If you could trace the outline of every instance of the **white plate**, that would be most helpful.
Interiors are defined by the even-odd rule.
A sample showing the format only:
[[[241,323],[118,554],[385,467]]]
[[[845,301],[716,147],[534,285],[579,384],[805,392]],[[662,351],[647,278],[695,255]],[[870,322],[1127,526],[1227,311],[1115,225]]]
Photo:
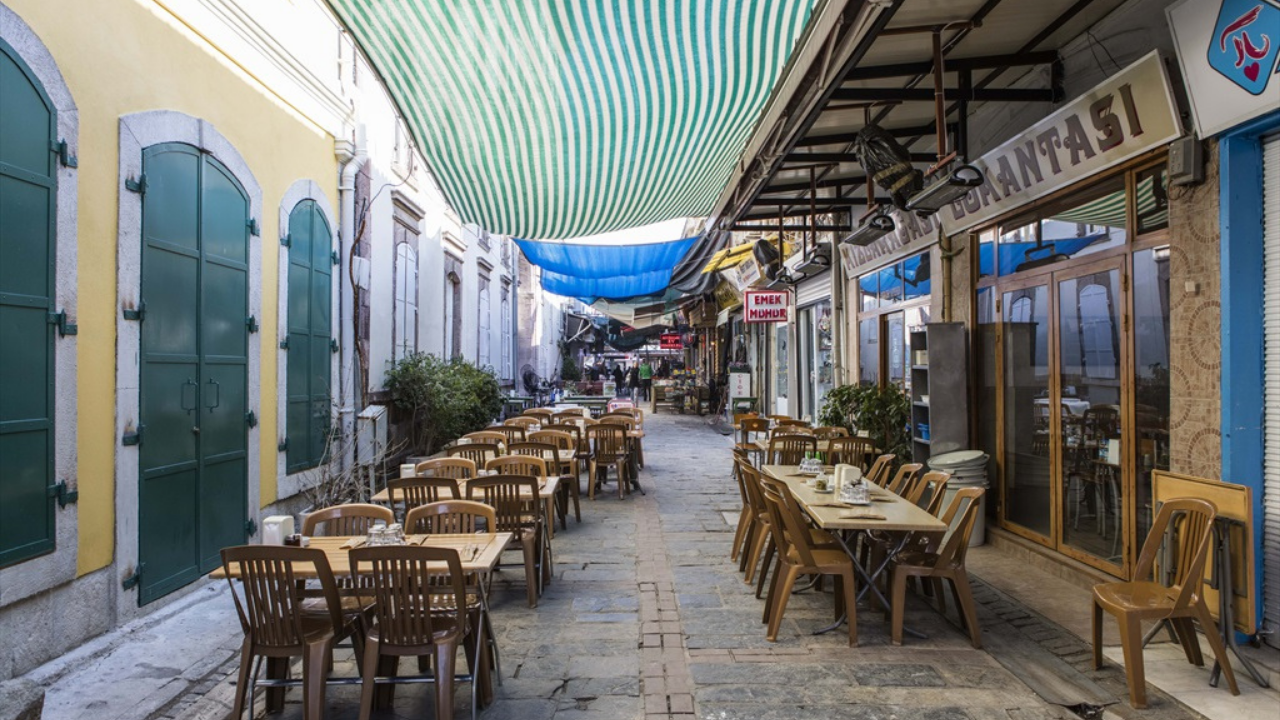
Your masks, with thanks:
[[[813,489],[814,494],[829,494],[834,493],[834,489],[822,490]]]

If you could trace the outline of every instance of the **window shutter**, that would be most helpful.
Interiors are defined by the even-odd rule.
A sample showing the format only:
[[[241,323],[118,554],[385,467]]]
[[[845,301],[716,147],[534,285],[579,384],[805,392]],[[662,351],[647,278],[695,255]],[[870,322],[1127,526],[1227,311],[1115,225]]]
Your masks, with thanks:
[[[330,415],[332,232],[314,200],[304,200],[291,211],[289,222],[288,327],[287,386],[287,471],[295,472],[316,466],[323,460]]]

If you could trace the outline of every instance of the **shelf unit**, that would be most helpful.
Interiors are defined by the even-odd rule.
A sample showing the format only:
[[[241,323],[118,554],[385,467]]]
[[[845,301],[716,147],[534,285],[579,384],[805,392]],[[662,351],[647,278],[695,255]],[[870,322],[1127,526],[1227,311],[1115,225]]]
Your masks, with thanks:
[[[967,383],[967,356],[966,331],[963,323],[931,323],[910,333],[909,345],[911,366],[911,428],[913,461],[923,462],[933,455],[969,448]],[[927,437],[920,431],[927,427]]]

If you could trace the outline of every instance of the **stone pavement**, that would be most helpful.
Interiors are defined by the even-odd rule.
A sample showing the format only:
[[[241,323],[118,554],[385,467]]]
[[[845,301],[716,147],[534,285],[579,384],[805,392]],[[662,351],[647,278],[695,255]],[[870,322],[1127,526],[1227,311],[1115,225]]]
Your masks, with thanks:
[[[811,631],[831,622],[831,592],[803,592],[790,600],[777,644],[765,641],[761,605],[727,557],[740,500],[728,472],[731,441],[710,429],[701,417],[657,415],[647,418],[645,491],[624,501],[607,492],[583,504],[583,524],[571,524],[553,540],[557,575],[535,610],[526,606],[522,569],[508,565],[494,582],[493,618],[501,655],[503,685],[495,688],[496,703],[481,715],[487,720],[620,718],[682,720],[821,718],[956,720],[1063,720],[1080,716],[1045,702],[988,652],[972,649],[953,612],[945,618],[918,601],[909,601],[908,623],[928,636],[893,648],[882,614],[863,609],[859,614],[860,648],[849,648],[844,631],[814,637]],[[225,587],[217,583],[151,626],[102,643],[79,659],[41,669],[50,682],[46,719],[225,719],[233,697],[238,629]],[[984,632],[1002,647],[1052,645],[1077,662],[1079,650],[1049,624],[995,590],[976,583]],[[398,687],[394,709],[383,718],[431,717],[430,690],[418,684]],[[358,687],[330,687],[327,718],[357,718]],[[1121,715],[1175,720],[1195,717],[1152,688],[1153,711]],[[300,693],[291,690],[282,720],[301,718]],[[1089,676],[1112,693],[1118,669],[1113,667]],[[467,717],[469,686],[459,686],[455,717]],[[355,674],[349,651],[339,651],[335,673]]]

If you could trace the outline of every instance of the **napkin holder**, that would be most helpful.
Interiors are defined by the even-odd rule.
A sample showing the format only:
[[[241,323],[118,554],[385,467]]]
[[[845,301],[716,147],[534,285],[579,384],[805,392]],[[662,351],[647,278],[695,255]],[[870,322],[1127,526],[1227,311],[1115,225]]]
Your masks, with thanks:
[[[285,538],[295,534],[295,522],[293,516],[283,515],[266,517],[262,522],[262,541],[264,545],[285,545]]]

